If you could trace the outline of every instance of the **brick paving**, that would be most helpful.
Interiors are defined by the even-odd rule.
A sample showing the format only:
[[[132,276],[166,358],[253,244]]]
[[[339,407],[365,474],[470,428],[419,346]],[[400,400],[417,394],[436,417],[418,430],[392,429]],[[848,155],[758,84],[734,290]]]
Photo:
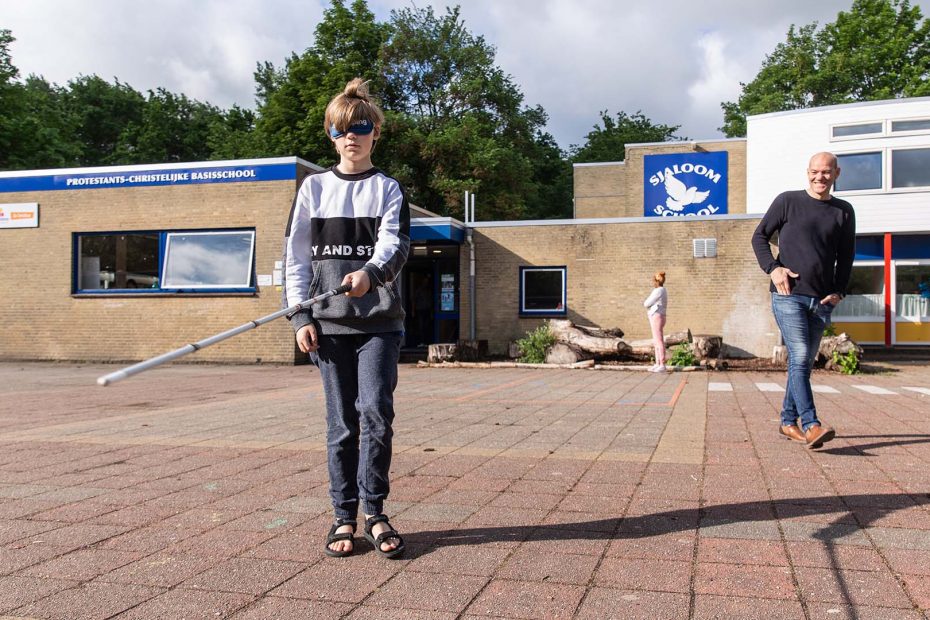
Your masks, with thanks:
[[[837,439],[814,452],[776,435],[783,374],[750,372],[653,374],[634,371],[400,368],[391,500],[385,508],[409,545],[403,560],[385,560],[359,536],[353,557],[332,560],[321,549],[330,522],[320,377],[313,368],[179,365],[157,369],[104,389],[94,383],[114,366],[0,363],[0,618],[97,619],[233,618],[239,620],[306,618],[860,618],[929,619],[930,606],[930,365],[883,363],[882,372],[851,377],[815,372],[821,417],[838,428]]]

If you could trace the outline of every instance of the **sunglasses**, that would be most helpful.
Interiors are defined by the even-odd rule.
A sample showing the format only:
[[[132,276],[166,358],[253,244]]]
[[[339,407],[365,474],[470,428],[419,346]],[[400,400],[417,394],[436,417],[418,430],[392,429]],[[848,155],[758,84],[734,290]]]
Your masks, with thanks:
[[[348,127],[346,131],[341,131],[336,128],[335,124],[331,124],[329,132],[330,136],[335,139],[343,137],[348,133],[353,133],[359,135],[366,135],[372,133],[374,129],[374,124],[368,120],[360,120]]]

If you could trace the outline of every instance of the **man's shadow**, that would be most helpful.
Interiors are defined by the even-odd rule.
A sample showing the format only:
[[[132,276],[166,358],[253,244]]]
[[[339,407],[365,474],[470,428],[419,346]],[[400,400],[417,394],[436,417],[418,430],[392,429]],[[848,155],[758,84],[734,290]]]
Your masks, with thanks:
[[[837,515],[837,519],[816,532],[813,537],[829,544],[868,527],[875,521],[902,508],[930,505],[930,495],[901,494],[872,494],[795,498],[772,501],[757,501],[673,510],[643,515],[550,524],[478,527],[412,532],[405,534],[405,540],[413,545],[405,557],[412,558],[427,554],[435,547],[466,546],[505,542],[523,542],[528,540],[560,543],[585,540],[640,539],[693,530],[700,526],[706,527],[755,522],[764,522],[816,515]],[[865,509],[856,513],[858,524],[848,518],[852,507]]]
[[[885,439],[885,441],[879,441],[836,448],[826,448],[817,451],[824,453],[842,456],[876,456],[867,450],[881,448],[930,443],[930,434],[893,434],[891,435],[836,435],[844,440],[867,439]]]

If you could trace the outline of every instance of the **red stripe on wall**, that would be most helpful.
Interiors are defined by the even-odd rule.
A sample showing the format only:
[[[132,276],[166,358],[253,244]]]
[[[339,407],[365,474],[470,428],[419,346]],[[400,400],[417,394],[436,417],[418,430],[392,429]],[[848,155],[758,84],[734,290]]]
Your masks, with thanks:
[[[892,303],[892,278],[891,271],[892,249],[892,237],[891,233],[884,233],[884,295],[885,317],[885,346],[889,348],[892,344],[892,330],[893,326]]]

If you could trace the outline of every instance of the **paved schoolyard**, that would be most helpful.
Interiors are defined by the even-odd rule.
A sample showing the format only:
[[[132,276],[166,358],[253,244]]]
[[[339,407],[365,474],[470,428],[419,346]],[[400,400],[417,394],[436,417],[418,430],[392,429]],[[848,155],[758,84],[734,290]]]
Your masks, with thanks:
[[[927,618],[930,607],[930,367],[918,364],[890,366],[884,374],[851,377],[815,373],[821,417],[838,427],[838,438],[813,453],[776,435],[783,374],[746,372],[653,374],[628,371],[501,369],[430,369],[402,366],[398,391],[393,488],[387,511],[409,544],[405,560],[386,561],[359,537],[353,558],[325,558],[321,546],[330,522],[323,441],[324,425],[319,375],[312,368],[183,365],[160,368],[103,389],[93,380],[114,366],[0,363],[0,617],[162,619],[230,617],[239,620],[306,618]]]

